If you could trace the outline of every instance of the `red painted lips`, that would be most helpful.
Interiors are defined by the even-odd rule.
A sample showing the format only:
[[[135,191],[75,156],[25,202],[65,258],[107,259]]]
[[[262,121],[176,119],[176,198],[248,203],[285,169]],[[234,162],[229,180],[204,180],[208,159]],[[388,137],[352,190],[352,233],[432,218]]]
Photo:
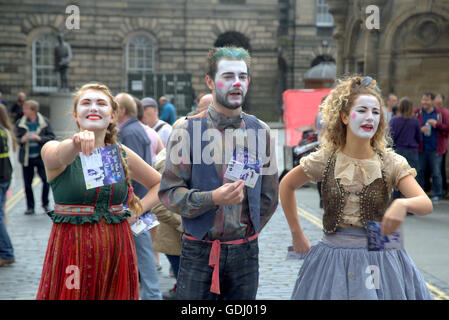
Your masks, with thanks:
[[[103,118],[97,114],[89,114],[86,118],[90,120],[100,120]]]
[[[374,126],[370,124],[364,124],[366,125],[362,125],[361,128],[366,131],[372,131],[374,128]]]

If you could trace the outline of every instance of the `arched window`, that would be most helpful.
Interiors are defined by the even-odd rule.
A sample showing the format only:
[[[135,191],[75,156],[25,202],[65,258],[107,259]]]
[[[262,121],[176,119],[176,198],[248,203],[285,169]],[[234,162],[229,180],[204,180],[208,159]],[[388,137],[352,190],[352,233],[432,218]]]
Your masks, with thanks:
[[[39,34],[34,40],[32,44],[32,73],[33,91],[48,92],[57,91],[58,87],[58,76],[55,71],[54,60],[54,49],[57,44],[56,36],[52,34]]]
[[[145,35],[138,35],[127,42],[126,47],[126,65],[128,73],[142,73],[154,71],[154,47],[151,38]]]

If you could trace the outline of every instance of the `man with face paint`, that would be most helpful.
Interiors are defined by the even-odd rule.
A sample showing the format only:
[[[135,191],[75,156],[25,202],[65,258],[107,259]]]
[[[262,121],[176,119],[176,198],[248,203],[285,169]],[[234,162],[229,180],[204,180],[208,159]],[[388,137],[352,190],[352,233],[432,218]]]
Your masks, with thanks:
[[[255,299],[258,287],[258,234],[274,213],[278,202],[278,178],[275,152],[270,147],[270,134],[269,127],[255,117],[242,112],[242,110],[250,81],[249,73],[250,59],[249,53],[242,48],[230,47],[212,48],[208,53],[206,83],[212,93],[213,101],[206,110],[180,122],[174,130],[167,146],[167,157],[159,191],[159,196],[164,206],[181,215],[185,232],[182,243],[182,251],[177,284],[177,299],[209,300],[220,299]],[[236,159],[249,159],[253,153],[257,159],[253,162],[262,166],[254,186],[242,180],[229,179],[225,173],[234,167],[228,165]],[[265,158],[261,158],[248,141],[248,135],[258,130],[265,134],[256,138],[256,144]],[[205,161],[210,155],[206,150],[210,137],[214,143],[212,161]],[[229,135],[235,138],[244,137],[244,148],[238,148],[233,139],[225,139]],[[188,154],[179,161],[177,149],[190,150]],[[227,159],[225,150],[229,148],[233,152],[232,159]],[[264,171],[272,165],[276,168],[275,172]],[[178,140],[179,135],[185,139]]]
[[[39,176],[42,180],[43,185],[42,194],[42,207],[46,213],[49,209],[49,193],[50,187],[47,182],[44,164],[41,157],[41,149],[45,143],[56,138],[48,119],[39,113],[39,102],[32,100],[26,100],[23,105],[23,115],[16,123],[17,140],[20,145],[19,160],[23,167],[23,175],[25,191],[27,202],[27,209],[25,212],[26,215],[34,214],[35,203],[34,198],[32,184],[36,167]]]

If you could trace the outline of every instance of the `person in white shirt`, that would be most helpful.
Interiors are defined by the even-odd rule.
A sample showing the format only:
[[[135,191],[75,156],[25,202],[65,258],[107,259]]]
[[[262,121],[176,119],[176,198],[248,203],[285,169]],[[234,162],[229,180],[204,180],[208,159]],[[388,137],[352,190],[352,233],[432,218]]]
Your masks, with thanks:
[[[165,148],[166,144],[167,146],[168,139],[172,131],[172,126],[165,122],[159,119],[158,112],[158,105],[156,101],[152,98],[147,97],[142,99],[142,104],[144,109],[142,122],[144,123],[156,131],[159,135]]]

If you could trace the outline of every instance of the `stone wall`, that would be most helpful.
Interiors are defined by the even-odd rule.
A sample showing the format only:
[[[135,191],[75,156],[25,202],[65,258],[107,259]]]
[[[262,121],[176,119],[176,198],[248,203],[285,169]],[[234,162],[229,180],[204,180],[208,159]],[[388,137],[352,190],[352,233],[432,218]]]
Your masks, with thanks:
[[[208,49],[212,47],[220,34],[230,31],[237,31],[249,39],[253,57],[252,82],[249,111],[268,121],[278,120],[280,116],[277,106],[277,41],[278,13],[276,0],[247,0],[245,5],[221,4],[219,0],[181,0],[123,1],[117,0],[77,1],[80,12],[80,30],[67,30],[65,23],[68,16],[64,9],[73,2],[52,0],[40,1],[26,0],[17,5],[13,3],[1,4],[0,17],[0,42],[4,45],[0,46],[0,89],[7,101],[14,101],[18,92],[23,90],[29,96],[45,102],[46,93],[35,92],[32,85],[32,43],[36,36],[43,32],[64,33],[64,40],[71,44],[73,57],[70,67],[69,75],[71,91],[88,81],[100,81],[108,85],[114,93],[126,90],[125,48],[127,40],[136,34],[145,34],[152,38],[156,47],[155,56],[155,72],[176,72],[191,73],[193,88],[197,94],[207,90],[204,79],[204,64]]]
[[[368,1],[358,0],[350,2],[339,0],[329,0],[329,4],[337,22],[335,35],[337,39],[338,54],[337,61],[337,77],[346,74],[361,73],[373,76],[377,79],[384,94],[394,91],[399,97],[408,96],[413,100],[415,107],[419,105],[421,94],[427,91],[440,92],[449,97],[449,73],[444,71],[445,66],[449,65],[449,0],[432,1],[428,0],[391,1],[379,0]],[[366,14],[365,9],[367,5],[377,5],[380,9],[380,29],[368,30],[365,25]]]

